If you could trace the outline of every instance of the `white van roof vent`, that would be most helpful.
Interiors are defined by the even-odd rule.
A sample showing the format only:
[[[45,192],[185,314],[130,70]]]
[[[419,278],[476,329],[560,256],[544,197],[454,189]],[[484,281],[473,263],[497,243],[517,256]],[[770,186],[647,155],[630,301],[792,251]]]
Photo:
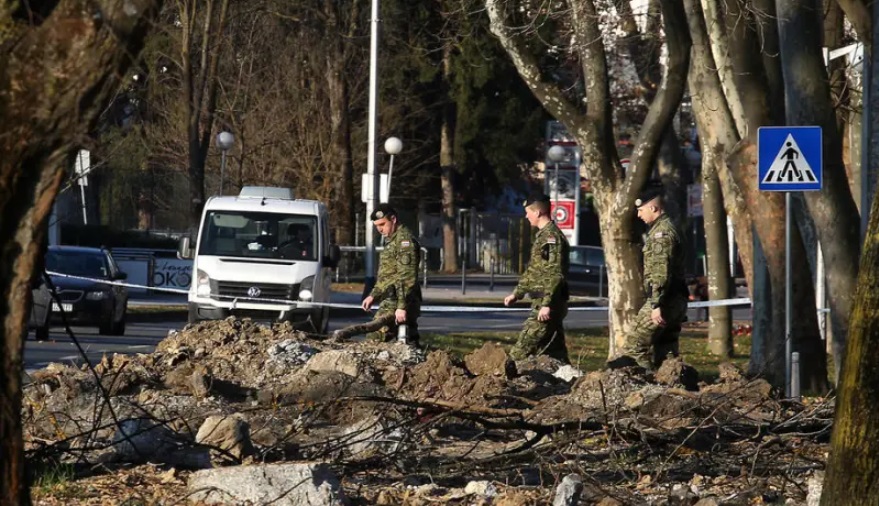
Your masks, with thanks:
[[[290,188],[270,187],[251,186],[243,186],[239,194],[239,198],[252,198],[273,199],[292,200],[294,199],[293,190]]]

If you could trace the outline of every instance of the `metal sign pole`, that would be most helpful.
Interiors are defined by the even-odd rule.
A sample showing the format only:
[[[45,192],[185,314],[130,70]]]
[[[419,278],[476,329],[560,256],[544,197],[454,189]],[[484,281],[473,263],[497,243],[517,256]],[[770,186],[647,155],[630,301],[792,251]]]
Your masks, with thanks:
[[[791,374],[792,370],[791,363],[792,344],[791,337],[792,296],[791,255],[791,192],[785,192],[785,370],[786,372],[785,377],[786,397],[791,398]]]

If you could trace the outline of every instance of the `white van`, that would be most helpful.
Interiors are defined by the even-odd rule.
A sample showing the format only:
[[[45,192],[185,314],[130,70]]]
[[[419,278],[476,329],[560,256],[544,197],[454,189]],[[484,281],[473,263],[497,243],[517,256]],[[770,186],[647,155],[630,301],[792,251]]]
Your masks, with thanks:
[[[291,189],[267,187],[244,187],[238,196],[220,196],[210,198],[205,205],[194,251],[188,236],[181,239],[178,255],[184,258],[193,258],[193,275],[188,297],[190,322],[221,319],[233,315],[292,322],[296,324],[306,323],[318,333],[326,333],[329,316],[329,307],[315,307],[312,302],[329,302],[331,274],[339,259],[339,247],[329,243],[328,211],[320,201],[294,199]]]

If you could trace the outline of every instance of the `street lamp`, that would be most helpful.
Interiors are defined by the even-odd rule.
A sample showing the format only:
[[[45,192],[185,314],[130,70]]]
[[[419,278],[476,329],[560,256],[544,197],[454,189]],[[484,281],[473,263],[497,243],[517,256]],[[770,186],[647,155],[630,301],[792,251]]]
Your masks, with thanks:
[[[364,259],[365,263],[364,297],[371,291],[376,280],[376,254],[371,217],[374,210],[380,199],[380,172],[375,168],[376,154],[376,139],[378,104],[378,50],[380,18],[380,0],[372,0],[370,18],[371,23],[370,42],[369,89],[368,95],[367,168],[367,178],[369,190],[367,194],[366,205],[365,251]]]
[[[219,195],[223,196],[224,186],[226,158],[227,151],[233,147],[235,139],[233,134],[226,131],[222,131],[217,135],[216,142],[217,147],[221,150],[221,169],[219,189]]]
[[[398,154],[402,151],[403,143],[398,137],[390,137],[385,141],[384,148],[385,150],[390,156],[388,179],[387,199],[389,200],[390,196],[394,156]]]
[[[559,204],[559,163],[566,159],[566,149],[559,145],[553,145],[547,152],[548,157],[554,164],[554,179],[555,193],[554,197],[556,213],[558,212]],[[555,218],[554,214],[553,218]]]

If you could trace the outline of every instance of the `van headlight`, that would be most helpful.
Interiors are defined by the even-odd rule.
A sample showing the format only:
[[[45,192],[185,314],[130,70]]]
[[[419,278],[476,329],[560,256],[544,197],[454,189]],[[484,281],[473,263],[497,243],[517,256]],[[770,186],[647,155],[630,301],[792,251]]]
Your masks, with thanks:
[[[197,270],[196,285],[196,295],[200,297],[206,297],[210,296],[211,292],[210,283],[210,278],[206,272],[200,269]]]
[[[314,280],[314,276],[311,276],[304,278],[300,285],[299,298],[301,300],[308,301],[312,300],[313,296]]]

